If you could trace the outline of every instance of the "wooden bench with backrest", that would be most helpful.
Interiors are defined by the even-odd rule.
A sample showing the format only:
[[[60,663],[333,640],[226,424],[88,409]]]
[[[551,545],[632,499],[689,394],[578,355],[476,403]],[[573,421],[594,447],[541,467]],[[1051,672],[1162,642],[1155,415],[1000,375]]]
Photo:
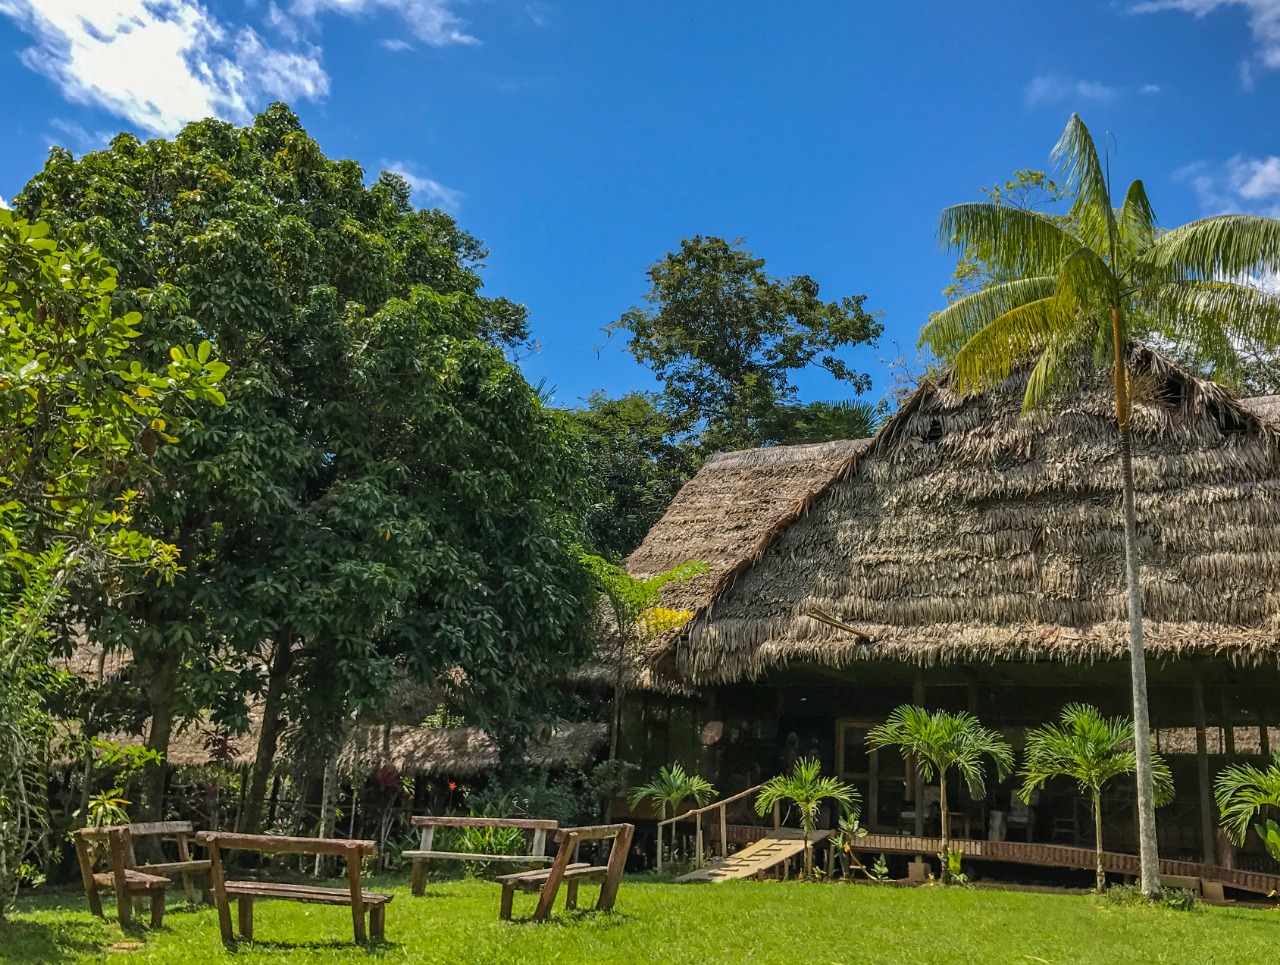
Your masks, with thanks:
[[[256,898],[334,905],[347,905],[351,907],[354,937],[357,942],[366,942],[365,913],[368,910],[368,936],[375,940],[382,939],[385,929],[385,907],[392,899],[393,895],[364,891],[361,884],[362,860],[377,855],[376,843],[369,840],[328,839],[206,831],[199,834],[196,839],[208,849],[212,866],[211,885],[224,944],[235,944],[229,903],[233,898],[237,901],[239,932],[245,940],[253,940],[253,906]],[[222,855],[225,850],[246,850],[271,854],[281,853],[337,856],[345,858],[348,888],[334,888],[253,880],[230,880],[226,878]]]
[[[133,899],[150,897],[152,927],[159,927],[162,922],[165,894],[173,876],[181,875],[187,899],[191,903],[196,901],[195,876],[210,873],[210,860],[192,860],[189,838],[194,832],[192,822],[153,822],[77,829],[73,836],[78,862],[91,912],[103,918],[99,888],[111,888],[115,892],[120,924],[130,924]],[[153,836],[176,840],[178,861],[137,865],[134,845],[136,839]],[[105,843],[110,872],[95,873],[92,845]]]
[[[412,860],[412,894],[419,897],[424,893],[426,865],[429,860],[454,860],[470,862],[507,862],[537,865],[550,865],[554,859],[545,853],[546,833],[557,829],[558,825],[554,820],[489,818],[483,817],[456,817],[423,815],[412,817],[412,825],[421,829],[420,850],[406,850],[401,855]],[[436,828],[478,828],[513,828],[532,833],[528,854],[491,854],[432,850]]]
[[[539,892],[539,901],[533,916],[534,920],[545,920],[551,913],[561,882],[566,882],[566,910],[576,909],[578,885],[584,881],[600,881],[601,889],[595,908],[602,911],[612,909],[635,830],[632,824],[614,824],[601,826],[561,829],[556,836],[559,848],[550,868],[516,873],[498,878],[503,887],[499,919],[511,920],[514,891]],[[612,839],[607,864],[594,866],[573,860],[580,842]]]

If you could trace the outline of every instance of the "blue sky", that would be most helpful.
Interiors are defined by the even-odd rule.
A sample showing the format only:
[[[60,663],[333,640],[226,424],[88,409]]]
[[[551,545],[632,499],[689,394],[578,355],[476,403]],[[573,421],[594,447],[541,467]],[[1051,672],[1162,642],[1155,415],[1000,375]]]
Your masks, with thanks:
[[[1166,226],[1225,210],[1280,211],[1280,0],[1078,0],[1074,4],[1000,3],[880,2],[768,3],[736,0],[628,3],[552,0],[0,0],[0,102],[5,106],[6,149],[0,156],[0,197],[10,197],[38,170],[51,143],[89,151],[123,128],[148,136],[172,134],[184,121],[213,114],[242,122],[273,99],[287,99],[329,156],[357,158],[371,174],[390,167],[411,175],[419,204],[441,204],[491,247],[488,289],[528,304],[540,351],[522,363],[531,381],[546,380],[566,405],[600,388],[614,395],[655,382],[599,329],[642,298],[645,266],[695,232],[744,238],[775,274],[809,273],[829,298],[864,292],[887,326],[881,347],[855,352],[855,364],[876,374],[878,395],[890,378],[884,359],[913,354],[917,330],[940,298],[951,264],[934,242],[938,211],[1021,167],[1043,166],[1071,111],[1079,111],[1099,139],[1112,132],[1116,180],[1142,177]],[[807,398],[833,398],[841,393],[817,372],[799,380]]]

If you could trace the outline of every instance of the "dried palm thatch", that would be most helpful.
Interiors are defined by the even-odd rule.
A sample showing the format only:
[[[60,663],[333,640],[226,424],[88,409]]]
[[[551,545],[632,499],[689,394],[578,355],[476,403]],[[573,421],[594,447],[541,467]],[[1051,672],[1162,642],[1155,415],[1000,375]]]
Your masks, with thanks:
[[[1241,400],[1243,405],[1259,417],[1276,425],[1280,425],[1280,395],[1270,395],[1251,398]]]
[[[416,773],[470,778],[492,771],[499,763],[499,747],[483,730],[473,727],[429,728],[410,726],[368,726],[360,728],[348,741],[339,758],[339,768],[347,773],[363,773],[387,765],[402,773]],[[561,723],[544,739],[531,741],[526,750],[526,759],[535,766],[553,768],[585,765],[605,745],[608,730],[602,723]]]
[[[1075,388],[1047,411],[1021,415],[1025,371],[982,396],[960,396],[943,380],[916,391],[869,445],[855,444],[818,474],[799,508],[762,517],[758,495],[773,488],[770,473],[762,470],[744,494],[696,477],[628,563],[643,573],[667,561],[711,557],[717,566],[695,600],[683,595],[678,604],[697,611],[693,621],[653,649],[650,664],[691,685],[748,679],[793,660],[841,666],[863,658],[919,662],[1046,658],[1080,662],[1127,653],[1119,465],[1109,381],[1082,361]],[[1133,346],[1128,363],[1136,381],[1135,460],[1149,651],[1156,656],[1216,653],[1244,661],[1280,655],[1280,424],[1265,421],[1220,386],[1193,377],[1147,347]],[[859,632],[849,633],[813,616],[816,610]]]

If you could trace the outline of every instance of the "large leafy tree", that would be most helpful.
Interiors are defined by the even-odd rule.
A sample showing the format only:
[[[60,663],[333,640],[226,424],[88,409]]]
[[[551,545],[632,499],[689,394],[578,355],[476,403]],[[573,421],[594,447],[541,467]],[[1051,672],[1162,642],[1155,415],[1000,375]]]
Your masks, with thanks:
[[[975,716],[964,712],[930,711],[915,706],[904,705],[895,709],[882,724],[868,732],[868,742],[873,749],[897,747],[908,761],[913,760],[920,775],[926,781],[938,779],[941,828],[941,879],[945,885],[950,879],[950,819],[947,797],[947,776],[954,769],[965,782],[972,796],[982,797],[985,787],[985,759],[990,758],[995,765],[998,778],[1002,780],[1013,767],[1012,749],[996,732],[983,726]],[[915,806],[924,806],[918,798]]]
[[[1131,422],[1133,387],[1125,359],[1134,333],[1155,329],[1179,345],[1191,346],[1228,382],[1239,376],[1238,344],[1280,345],[1280,296],[1251,284],[1250,276],[1280,271],[1280,220],[1248,215],[1222,215],[1160,233],[1142,182],[1132,182],[1118,207],[1113,201],[1108,177],[1085,123],[1074,114],[1054,152],[1063,165],[1062,184],[1074,198],[1068,226],[1039,212],[988,201],[957,205],[942,212],[940,238],[958,249],[980,245],[1005,279],[956,301],[931,319],[920,336],[940,357],[954,357],[952,380],[958,391],[980,391],[1005,379],[1018,365],[1032,365],[1023,407],[1032,410],[1066,387],[1086,359],[1106,360],[1113,376],[1122,485],[1143,891],[1152,897],[1159,893],[1158,866],[1132,457]]]
[[[1105,887],[1105,872],[1103,860],[1102,787],[1116,777],[1135,773],[1137,766],[1132,721],[1121,718],[1105,718],[1095,706],[1071,703],[1062,709],[1059,724],[1048,724],[1028,732],[1025,745],[1024,782],[1019,795],[1028,802],[1031,794],[1054,777],[1066,777],[1075,780],[1080,789],[1089,794],[1094,821],[1096,857],[1096,888],[1100,893]],[[1173,797],[1172,773],[1159,755],[1152,755],[1152,770],[1157,804],[1165,803]]]
[[[865,311],[863,294],[827,302],[820,297],[819,284],[807,275],[780,279],[767,273],[764,262],[736,242],[713,236],[694,236],[647,269],[651,287],[645,297],[646,306],[633,308],[607,327],[608,333],[627,332],[629,351],[664,383],[663,407],[680,431],[695,434],[705,452],[793,441],[786,432],[804,413],[789,410],[801,408],[791,376],[810,366],[820,366],[855,395],[870,389],[870,377],[851,368],[841,354],[844,350],[873,342],[883,330],[875,315]],[[856,437],[862,430],[861,413],[837,409],[825,414],[833,437]],[[855,424],[841,427],[832,417],[848,413]]]
[[[227,368],[212,357],[210,343],[172,348],[166,364],[156,372],[130,359],[130,345],[141,336],[138,314],[115,315],[110,307],[117,274],[98,252],[74,240],[53,235],[47,223],[31,223],[0,209],[0,920],[26,872],[45,824],[47,752],[52,733],[48,702],[63,684],[49,666],[49,628],[60,608],[76,566],[118,575],[122,567],[137,567],[152,578],[171,579],[183,563],[174,546],[145,536],[131,526],[139,494],[128,488],[130,479],[145,474],[158,446],[170,441],[199,409],[223,402],[216,385]]]
[[[211,120],[189,125],[173,140],[113,139],[110,149],[76,158],[58,149],[14,202],[21,209],[83,232],[120,266],[116,308],[143,314],[149,335],[135,348],[143,361],[199,337],[210,339],[231,369],[225,383],[228,405],[191,435],[192,451],[162,459],[145,507],[146,530],[177,545],[188,568],[171,586],[135,585],[120,599],[97,593],[81,599],[89,634],[132,655],[151,747],[164,753],[176,725],[209,709],[227,727],[244,727],[244,692],[258,693],[264,721],[244,815],[257,822],[276,751],[288,722],[311,724],[310,748],[332,739],[348,711],[380,699],[400,666],[424,681],[449,669],[501,709],[532,706],[542,671],[573,659],[585,646],[590,587],[568,544],[576,535],[562,509],[577,462],[568,434],[502,356],[526,338],[523,308],[480,295],[482,247],[441,212],[414,210],[404,179],[386,173],[369,186],[356,162],[327,158],[284,105],[274,105],[245,128]],[[147,799],[158,813],[165,778],[159,770]]]

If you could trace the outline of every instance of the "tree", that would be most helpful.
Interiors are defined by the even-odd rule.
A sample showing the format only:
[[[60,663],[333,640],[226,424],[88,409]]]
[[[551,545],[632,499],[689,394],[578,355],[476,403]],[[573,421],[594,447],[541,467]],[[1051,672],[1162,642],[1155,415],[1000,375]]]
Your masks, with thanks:
[[[651,287],[645,298],[648,307],[634,307],[605,328],[608,333],[628,332],[628,349],[664,383],[663,406],[681,431],[694,434],[705,451],[758,446],[785,441],[777,436],[777,409],[797,404],[792,374],[813,365],[819,365],[856,395],[870,388],[870,376],[855,372],[839,355],[842,350],[873,342],[883,330],[875,315],[864,310],[865,295],[856,295],[825,303],[819,296],[819,284],[805,275],[780,280],[765,272],[765,262],[744,249],[742,240],[695,236],[648,268]]]
[[[811,877],[813,871],[810,839],[813,833],[818,809],[824,800],[833,800],[841,805],[846,813],[856,812],[860,805],[860,797],[856,789],[833,777],[822,777],[820,762],[815,759],[797,759],[791,774],[775,776],[763,784],[755,800],[756,813],[763,816],[778,803],[789,800],[796,804],[800,816],[804,838],[805,877]]]
[[[1235,764],[1224,769],[1215,781],[1215,797],[1220,813],[1221,825],[1235,845],[1243,844],[1250,822],[1266,808],[1280,808],[1280,751],[1276,751],[1270,765],[1264,770],[1250,764]],[[1273,858],[1280,862],[1280,842],[1274,822],[1269,819],[1266,824],[1255,825],[1255,830]]]
[[[700,461],[691,447],[676,438],[672,422],[656,405],[654,395],[636,392],[612,400],[599,391],[588,398],[586,406],[569,412],[582,441],[586,460],[586,479],[592,490],[586,524],[588,542],[598,554],[618,561],[634,550],[665,511],[681,487],[696,472]]]
[[[206,715],[233,730],[247,727],[246,698],[260,701],[264,719],[244,813],[250,828],[260,822],[269,773],[288,722],[310,724],[297,746],[324,756],[349,711],[380,700],[402,666],[420,680],[456,670],[492,713],[535,706],[541,671],[581,657],[586,647],[592,590],[571,546],[580,536],[570,510],[579,462],[567,430],[501,355],[527,338],[522,307],[480,296],[483,247],[441,212],[414,210],[404,178],[385,173],[369,186],[354,161],[328,159],[286,107],[275,104],[245,128],[213,120],[188,125],[175,139],[141,142],[125,134],[79,159],[57,148],[14,206],[80,232],[119,266],[116,311],[138,311],[148,323],[134,350],[144,365],[177,345],[209,337],[229,366],[226,408],[206,420],[180,458],[161,451],[138,526],[179,548],[187,570],[170,586],[135,582],[122,598],[107,588],[78,595],[80,618],[94,641],[131,652],[139,717],[150,717],[147,745],[163,753],[177,724]],[[165,777],[159,768],[144,799],[158,818]]]
[[[1073,198],[1069,227],[1039,212],[988,202],[961,204],[943,211],[939,232],[944,242],[959,250],[982,244],[1004,280],[960,299],[934,316],[920,334],[941,358],[955,357],[950,376],[957,391],[977,392],[1003,381],[1016,367],[1033,362],[1024,400],[1025,411],[1040,405],[1068,386],[1085,359],[1107,360],[1112,368],[1123,492],[1123,505],[1143,892],[1153,897],[1159,893],[1157,850],[1132,457],[1131,419],[1133,387],[1125,359],[1134,331],[1156,330],[1212,361],[1214,370],[1227,382],[1239,377],[1238,343],[1280,345],[1280,296],[1254,286],[1249,277],[1280,270],[1280,221],[1254,216],[1225,214],[1159,233],[1142,181],[1132,182],[1118,210],[1113,204],[1107,176],[1085,124],[1074,114],[1053,154],[1063,163],[1062,183]]]
[[[897,747],[908,761],[912,760],[924,781],[938,780],[942,846],[941,861],[941,880],[946,885],[950,880],[950,819],[947,797],[947,775],[954,768],[965,782],[972,797],[981,797],[985,792],[985,758],[990,757],[995,764],[998,779],[1003,780],[1013,767],[1012,749],[996,732],[982,726],[976,717],[965,712],[929,711],[916,706],[904,705],[895,709],[882,724],[872,729],[866,738],[873,749]]]
[[[661,820],[665,820],[676,811],[685,800],[692,798],[698,807],[704,806],[716,793],[712,785],[699,775],[689,775],[680,763],[675,763],[668,767],[660,767],[658,776],[649,783],[632,789],[627,799],[632,808],[647,800],[659,810]],[[675,828],[673,824],[672,829],[672,849],[675,845]],[[659,849],[661,844],[659,828]]]
[[[1104,718],[1096,707],[1083,704],[1069,704],[1060,712],[1061,725],[1046,724],[1027,733],[1021,795],[1028,802],[1032,793],[1053,777],[1067,777],[1075,780],[1082,792],[1090,794],[1094,821],[1096,856],[1096,888],[1100,893],[1106,886],[1103,860],[1101,792],[1104,785],[1119,775],[1136,773],[1137,757],[1133,748],[1134,730],[1132,722],[1122,718]],[[1157,805],[1165,803],[1173,797],[1172,775],[1166,763],[1157,755],[1152,756],[1152,771]]]
[[[49,667],[50,625],[62,605],[76,565],[118,574],[121,566],[135,566],[154,578],[171,579],[182,565],[176,548],[130,528],[139,493],[127,489],[127,480],[144,471],[161,442],[178,442],[173,435],[202,406],[222,403],[216,384],[227,369],[213,357],[209,343],[170,349],[168,364],[157,373],[130,360],[129,347],[140,335],[137,314],[113,315],[110,296],[116,284],[116,271],[93,248],[51,233],[48,223],[32,223],[0,209],[0,920],[4,915],[20,880],[32,871],[33,851],[46,823],[47,751],[53,732],[49,703],[66,681]]]
[[[645,645],[658,637],[683,625],[692,615],[692,611],[671,609],[661,606],[664,587],[672,584],[686,582],[709,571],[707,565],[699,561],[689,561],[656,576],[647,578],[634,577],[618,565],[596,556],[583,557],[583,564],[592,575],[607,610],[604,614],[608,622],[599,629],[600,640],[614,639],[613,692],[609,760],[616,760],[624,696],[627,688],[629,670],[634,670],[633,662]]]

